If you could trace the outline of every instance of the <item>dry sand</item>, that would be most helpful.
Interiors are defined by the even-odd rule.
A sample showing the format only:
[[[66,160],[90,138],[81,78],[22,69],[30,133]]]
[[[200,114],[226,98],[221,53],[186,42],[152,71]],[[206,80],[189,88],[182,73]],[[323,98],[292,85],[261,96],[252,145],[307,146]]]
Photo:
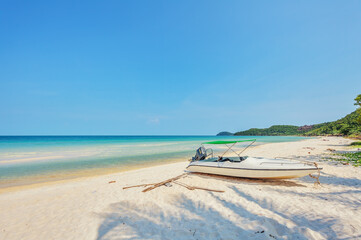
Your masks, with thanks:
[[[319,165],[323,167],[320,179],[321,187],[314,187],[314,179],[307,177],[284,181],[272,181],[250,180],[192,174],[178,181],[191,185],[223,190],[224,194],[199,190],[191,191],[173,183],[169,187],[163,186],[146,193],[141,192],[142,188],[134,188],[123,190],[122,187],[138,184],[157,182],[176,176],[184,172],[187,162],[176,163],[59,183],[4,193],[0,194],[0,239],[125,239],[361,239],[361,168],[321,161]],[[319,161],[328,148],[344,151],[351,140],[333,137],[286,143],[275,143],[258,146],[248,151],[248,155],[264,157],[302,157]]]

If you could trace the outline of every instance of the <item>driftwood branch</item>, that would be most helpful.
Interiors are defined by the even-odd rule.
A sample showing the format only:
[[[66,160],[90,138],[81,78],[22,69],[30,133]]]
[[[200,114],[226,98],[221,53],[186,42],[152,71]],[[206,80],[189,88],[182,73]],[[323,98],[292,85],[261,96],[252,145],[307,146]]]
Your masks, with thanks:
[[[202,190],[215,192],[219,192],[223,193],[225,191],[221,190],[217,190],[205,188],[194,186],[190,186],[186,184],[175,181],[173,182],[175,183],[186,188],[190,190],[194,190],[197,189]]]
[[[183,174],[178,176],[164,181],[157,183],[150,187],[143,190],[142,192],[146,192],[154,189],[163,185],[167,183],[169,183],[173,181],[177,180],[186,175],[186,173]]]
[[[137,187],[144,187],[156,184],[154,183],[150,184],[142,184],[138,185],[130,186],[123,187],[123,189],[125,189]]]
[[[190,190],[194,190],[196,189],[208,191],[217,192],[225,192],[222,190],[218,190],[205,188],[194,186],[192,186],[182,183],[175,181],[187,175],[187,173],[185,173],[183,174],[173,178],[168,179],[164,181],[157,183],[146,184],[142,184],[131,186],[127,186],[122,188],[125,189],[127,189],[137,187],[144,187],[151,186],[141,191],[143,192],[147,192],[171,182],[173,182]]]

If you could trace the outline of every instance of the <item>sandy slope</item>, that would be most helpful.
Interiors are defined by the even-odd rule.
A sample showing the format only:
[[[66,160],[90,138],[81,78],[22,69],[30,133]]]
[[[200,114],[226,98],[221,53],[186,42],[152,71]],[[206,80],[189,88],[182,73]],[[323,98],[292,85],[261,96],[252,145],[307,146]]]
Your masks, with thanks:
[[[191,191],[175,184],[169,187],[161,187],[146,193],[141,192],[142,188],[122,189],[123,186],[160,181],[183,173],[187,162],[182,162],[109,175],[0,194],[0,239],[216,239],[361,239],[361,168],[324,162],[319,163],[324,169],[320,179],[322,187],[314,187],[314,180],[308,177],[285,181],[246,180],[223,177],[214,177],[193,174],[183,178],[179,182],[216,189],[225,190],[224,194],[197,190]],[[281,143],[262,145],[250,150],[247,155],[270,157],[295,157],[304,156],[310,159],[320,159],[321,154],[325,153],[327,148],[343,150],[350,141],[342,138],[328,138],[326,142],[321,138],[289,143]],[[116,183],[109,184],[114,179]]]

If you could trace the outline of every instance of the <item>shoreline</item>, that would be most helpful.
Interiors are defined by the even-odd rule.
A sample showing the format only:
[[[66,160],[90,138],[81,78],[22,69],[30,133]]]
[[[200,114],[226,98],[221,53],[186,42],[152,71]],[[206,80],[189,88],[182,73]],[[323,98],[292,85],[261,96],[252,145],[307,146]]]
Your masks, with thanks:
[[[117,169],[106,168],[94,170],[81,170],[63,174],[60,176],[55,178],[49,179],[49,177],[54,175],[46,175],[47,179],[43,180],[39,180],[42,176],[29,177],[30,183],[9,183],[8,185],[0,183],[0,195],[5,193],[18,191],[41,187],[73,182],[83,181],[99,177],[113,176],[113,175],[130,172],[160,166],[164,166],[171,165],[175,163],[182,163],[187,164],[189,163],[182,158],[181,158],[170,161],[166,161],[162,160],[145,163],[130,165],[123,167],[115,168]],[[304,142],[313,139],[328,138],[324,136],[318,136],[316,137],[311,137],[307,139],[302,139],[297,141],[287,142],[265,142],[261,144],[252,146],[249,150],[258,151],[255,149],[261,148],[262,146],[278,144],[284,144],[298,142]],[[353,139],[336,136],[331,137],[354,140]],[[251,153],[250,156],[258,157],[259,156]]]
[[[361,190],[361,168],[321,160],[329,147],[337,151],[348,150],[351,140],[343,138],[324,137],[302,141],[264,144],[251,149],[247,156],[307,158],[311,161],[317,161],[323,169],[320,178],[321,186],[314,186],[314,180],[308,176],[290,180],[257,180],[190,174],[179,180],[182,184],[224,191],[224,193],[188,189],[173,183],[167,186],[162,186],[145,193],[139,188],[122,189],[127,186],[159,182],[183,174],[188,162],[184,161],[103,175],[68,180],[0,193],[0,238],[13,240],[22,239],[33,240],[54,239],[168,239],[268,239],[272,237],[278,239],[355,239],[361,237],[357,229],[361,229]]]
[[[61,172],[61,171],[45,174],[33,175],[15,178],[7,180],[0,180],[0,194],[10,191],[14,191],[36,187],[44,186],[59,183],[66,182],[79,179],[83,179],[100,176],[112,174],[125,172],[150,167],[175,163],[180,162],[189,162],[184,158],[176,158],[169,160],[164,160],[164,159],[152,161],[145,163],[125,164],[127,165],[120,166],[113,168],[108,167],[106,168],[90,169],[76,170],[68,172]],[[274,142],[258,142],[260,143],[254,145],[248,150],[257,148],[261,146],[270,144],[274,144]],[[307,141],[311,138],[306,139],[302,139],[295,141],[289,141],[291,142]],[[276,143],[288,143],[286,142],[275,142]],[[6,161],[1,162],[2,165]],[[20,163],[23,161],[19,161]]]
[[[29,183],[11,183],[7,185],[3,183],[0,183],[0,194],[28,189],[40,187],[57,184],[65,183],[75,181],[80,181],[88,179],[120,173],[139,170],[147,168],[177,163],[181,162],[185,162],[184,159],[173,159],[175,160],[164,162],[166,161],[157,161],[145,163],[130,165],[124,167],[120,167],[115,169],[108,168],[93,170],[86,170],[76,171],[69,173],[62,174],[62,175],[52,179],[48,177],[54,175],[46,175],[47,179],[42,180],[40,179],[42,176],[29,177],[29,180],[33,182]]]

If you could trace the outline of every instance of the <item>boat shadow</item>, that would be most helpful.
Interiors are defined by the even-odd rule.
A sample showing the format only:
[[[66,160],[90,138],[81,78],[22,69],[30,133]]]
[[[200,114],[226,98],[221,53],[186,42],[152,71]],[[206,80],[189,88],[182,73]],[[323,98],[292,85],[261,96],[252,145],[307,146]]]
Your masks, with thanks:
[[[307,187],[304,185],[293,181],[281,179],[258,179],[246,178],[234,177],[218,175],[203,173],[197,173],[191,172],[187,174],[190,176],[194,176],[206,179],[214,179],[223,181],[231,183],[243,183],[247,184],[268,185],[275,186],[294,187]]]

